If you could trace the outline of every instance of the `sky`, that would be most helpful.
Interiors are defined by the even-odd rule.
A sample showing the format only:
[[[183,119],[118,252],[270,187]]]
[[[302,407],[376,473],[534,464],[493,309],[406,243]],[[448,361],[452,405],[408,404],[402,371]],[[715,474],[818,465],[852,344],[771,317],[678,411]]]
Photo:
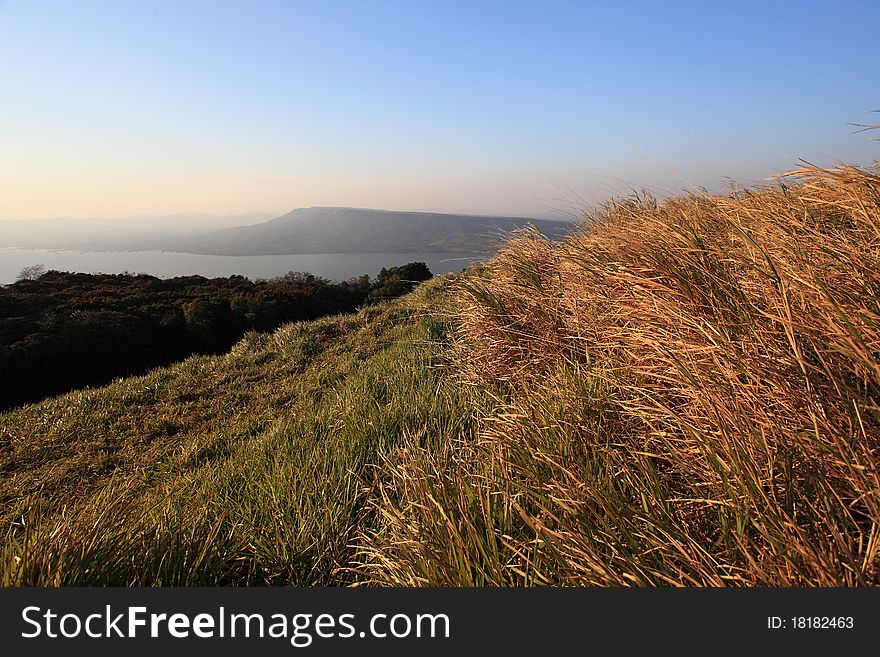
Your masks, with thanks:
[[[800,159],[823,166],[842,161],[867,166],[880,157],[880,145],[848,124],[880,121],[880,77],[876,64],[880,2],[522,2],[234,1],[121,2],[0,0],[0,218],[109,217],[149,214],[276,212],[314,205],[450,211],[542,217],[645,187],[661,194],[699,187],[720,190],[730,178],[748,185],[797,166]]]

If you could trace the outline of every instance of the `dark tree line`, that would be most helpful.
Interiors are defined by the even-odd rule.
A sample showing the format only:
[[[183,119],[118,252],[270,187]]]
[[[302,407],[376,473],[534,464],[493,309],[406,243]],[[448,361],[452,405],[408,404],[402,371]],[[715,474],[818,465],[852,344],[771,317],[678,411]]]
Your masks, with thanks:
[[[120,274],[85,274],[49,271],[0,287],[0,408],[6,408],[88,385],[98,385],[120,376],[134,375],[193,354],[219,353],[231,347],[247,330],[270,331],[287,322],[313,319],[330,314],[352,312],[360,306],[403,294],[432,275],[423,262],[385,269],[374,279],[366,275],[338,283],[306,273],[292,272],[276,279],[252,281],[242,276],[208,279],[197,275],[164,279],[146,275]]]

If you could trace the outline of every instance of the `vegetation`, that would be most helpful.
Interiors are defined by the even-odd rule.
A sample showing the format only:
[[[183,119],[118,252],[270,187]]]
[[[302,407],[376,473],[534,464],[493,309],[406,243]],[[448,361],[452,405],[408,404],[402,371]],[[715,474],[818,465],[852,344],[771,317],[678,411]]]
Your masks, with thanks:
[[[288,322],[353,311],[364,303],[401,295],[432,275],[423,262],[383,270],[373,282],[366,276],[339,283],[294,271],[280,278],[254,282],[240,276],[210,279],[195,275],[162,280],[148,275],[95,275],[45,271],[41,266],[26,267],[15,284],[0,287],[0,373],[0,409],[88,385],[100,384],[119,376],[136,374],[195,353],[219,353],[228,349],[248,330],[270,331]]]
[[[708,585],[879,585],[880,566],[880,174],[844,166],[830,171],[807,169],[771,188],[655,201],[646,195],[615,201],[590,217],[582,232],[557,243],[526,231],[483,267],[421,285],[411,294],[348,314],[288,325],[273,334],[250,333],[225,356],[201,356],[99,389],[80,391],[0,415],[2,486],[7,534],[0,555],[0,577],[5,584]]]
[[[410,440],[429,449],[445,436],[467,434],[473,421],[464,394],[444,373],[438,358],[448,326],[425,311],[448,303],[447,280],[426,283],[405,299],[369,306],[356,313],[288,325],[273,334],[248,333],[226,356],[196,356],[144,376],[119,380],[103,388],[75,392],[0,415],[0,494],[6,538],[0,553],[0,582],[7,584],[345,584],[355,577],[344,567],[352,561],[354,536],[375,522],[366,506],[381,457]]]
[[[646,196],[613,202],[592,217],[587,231],[560,244],[525,234],[491,262],[483,276],[463,281],[456,364],[464,381],[494,394],[495,406],[479,425],[479,441],[460,438],[439,451],[412,450],[409,458],[389,458],[374,505],[384,522],[365,536],[364,569],[371,581],[384,584],[481,585],[880,585],[880,178],[877,171],[842,168],[833,171],[801,170],[799,182],[723,196],[694,196],[658,203]]]

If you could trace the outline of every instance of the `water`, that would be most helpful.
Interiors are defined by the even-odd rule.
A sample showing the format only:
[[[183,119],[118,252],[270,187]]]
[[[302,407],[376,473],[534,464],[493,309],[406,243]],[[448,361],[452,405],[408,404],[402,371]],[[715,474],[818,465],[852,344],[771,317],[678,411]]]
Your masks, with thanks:
[[[207,277],[223,277],[239,274],[251,279],[276,277],[291,271],[303,271],[334,280],[343,280],[363,274],[375,275],[381,268],[400,265],[415,261],[425,262],[434,274],[456,272],[485,258],[486,254],[436,253],[381,253],[232,256],[206,255],[160,251],[112,252],[86,252],[2,247],[0,251],[0,285],[14,282],[22,269],[28,265],[42,264],[48,269],[89,273],[145,273],[164,278],[185,275],[201,275]]]

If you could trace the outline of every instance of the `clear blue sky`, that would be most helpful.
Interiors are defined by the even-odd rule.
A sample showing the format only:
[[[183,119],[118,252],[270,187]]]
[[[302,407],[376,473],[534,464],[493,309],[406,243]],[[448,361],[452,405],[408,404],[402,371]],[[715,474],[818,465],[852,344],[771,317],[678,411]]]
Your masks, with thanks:
[[[440,209],[542,215],[571,191],[592,201],[635,184],[677,189],[692,183],[720,189],[726,176],[749,182],[796,165],[798,157],[823,165],[838,160],[866,164],[880,157],[880,145],[852,132],[848,122],[880,121],[866,111],[880,107],[880,74],[877,67],[880,2],[415,2],[223,2],[56,2],[0,0],[0,217],[115,216],[141,213],[279,211],[305,205],[352,205],[398,209]]]

